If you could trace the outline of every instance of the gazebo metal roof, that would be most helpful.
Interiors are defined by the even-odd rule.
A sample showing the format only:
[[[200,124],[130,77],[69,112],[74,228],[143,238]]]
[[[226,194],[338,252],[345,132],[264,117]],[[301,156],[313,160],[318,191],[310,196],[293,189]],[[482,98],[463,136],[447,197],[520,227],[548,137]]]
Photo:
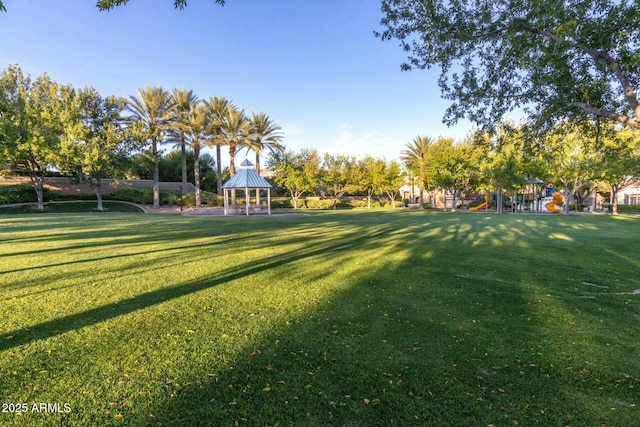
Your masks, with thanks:
[[[227,215],[229,211],[229,193],[231,193],[231,198],[232,208],[235,209],[235,194],[236,190],[244,190],[246,202],[244,207],[245,215],[249,216],[251,199],[250,192],[255,189],[255,195],[256,203],[255,210],[260,210],[260,189],[266,189],[267,193],[267,213],[271,216],[271,195],[270,193],[272,186],[254,170],[253,165],[250,161],[246,160],[241,163],[240,168],[232,178],[225,183],[222,187],[224,194],[224,214]]]
[[[272,185],[259,175],[253,168],[254,165],[249,160],[244,160],[241,165],[241,167],[234,176],[229,179],[222,187],[224,189],[242,189],[251,188],[255,189],[272,188]]]

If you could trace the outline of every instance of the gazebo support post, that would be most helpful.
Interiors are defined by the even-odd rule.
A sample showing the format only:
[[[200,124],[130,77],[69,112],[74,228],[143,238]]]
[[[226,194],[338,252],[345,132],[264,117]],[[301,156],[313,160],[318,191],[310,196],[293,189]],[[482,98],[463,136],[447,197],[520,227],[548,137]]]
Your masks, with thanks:
[[[249,212],[250,196],[249,188],[245,188],[245,195],[246,199],[245,212],[246,216],[249,216]]]
[[[270,188],[267,189],[268,211],[268,215],[271,215],[271,203]]]
[[[224,215],[226,216],[228,212],[228,191],[225,187],[225,189],[223,189],[224,203],[223,201],[224,209]]]

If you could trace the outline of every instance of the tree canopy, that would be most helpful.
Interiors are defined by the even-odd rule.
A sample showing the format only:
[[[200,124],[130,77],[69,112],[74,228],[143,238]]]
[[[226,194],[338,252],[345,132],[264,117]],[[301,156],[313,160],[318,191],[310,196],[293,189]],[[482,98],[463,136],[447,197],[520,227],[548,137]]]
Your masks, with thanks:
[[[98,0],[96,5],[101,11],[106,10],[110,10],[118,6],[125,5],[127,4],[129,0]],[[184,9],[187,5],[187,0],[174,0],[174,7],[178,9]],[[226,0],[215,0],[215,2],[223,6],[224,6]],[[2,3],[0,1],[0,8],[2,7]]]
[[[560,118],[575,115],[606,118],[640,129],[640,107],[636,91],[640,80],[640,28],[637,24],[640,17],[640,0],[481,0],[474,2],[451,0],[382,0],[383,19],[381,23],[386,29],[376,35],[384,40],[397,39],[410,57],[401,67],[405,70],[441,67],[439,83],[444,98],[452,101],[444,117],[445,124],[453,124],[464,117],[486,128],[493,128],[507,112],[521,108],[530,119],[540,124],[549,124]]]

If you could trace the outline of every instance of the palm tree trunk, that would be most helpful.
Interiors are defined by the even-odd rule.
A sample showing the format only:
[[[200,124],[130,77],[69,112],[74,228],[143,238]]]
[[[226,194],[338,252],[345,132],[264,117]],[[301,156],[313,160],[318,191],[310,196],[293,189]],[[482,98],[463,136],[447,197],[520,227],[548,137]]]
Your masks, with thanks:
[[[256,153],[256,171],[260,176],[260,157],[259,153]],[[260,191],[258,188],[256,191],[256,204],[259,208],[260,204]]]
[[[155,209],[159,208],[160,203],[159,194],[159,163],[157,147],[157,142],[153,141],[152,151],[153,163],[153,208]]]
[[[230,164],[229,168],[232,178],[235,174],[235,145],[230,145],[229,148]],[[231,205],[234,206],[236,205],[236,193],[235,189],[231,189]]]
[[[181,132],[181,146],[182,174],[182,178],[181,191],[184,192],[184,191],[187,187],[187,163],[186,148],[186,144],[184,138],[184,136]]]
[[[221,156],[221,147],[218,143],[218,145],[216,145],[216,156],[217,188],[217,193],[219,196],[222,192],[222,177]]]
[[[199,155],[199,151],[200,151],[199,147],[194,147],[194,170],[195,192],[195,199],[196,207],[201,207],[201,199],[200,178]]]

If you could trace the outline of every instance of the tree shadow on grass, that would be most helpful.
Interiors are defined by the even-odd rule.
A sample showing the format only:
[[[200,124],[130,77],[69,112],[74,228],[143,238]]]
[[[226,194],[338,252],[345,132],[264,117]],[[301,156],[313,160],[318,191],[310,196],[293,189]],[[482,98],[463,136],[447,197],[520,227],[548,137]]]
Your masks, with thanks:
[[[406,236],[395,248],[410,247],[415,249],[391,267],[383,260],[373,260],[347,287],[293,320],[288,318],[254,339],[230,360],[228,366],[211,373],[211,366],[190,367],[192,376],[181,379],[190,385],[167,393],[162,405],[141,410],[155,415],[149,424],[185,426],[222,425],[525,425],[594,425],[632,422],[634,415],[628,407],[621,419],[612,413],[596,384],[606,382],[610,373],[593,374],[590,378],[574,378],[572,360],[580,356],[580,347],[562,350],[566,329],[550,326],[538,306],[543,303],[534,290],[539,283],[529,281],[530,265],[525,254],[511,254],[512,261],[499,272],[492,267],[459,259],[456,271],[423,253],[434,251],[444,257],[454,255],[462,248],[466,256],[473,256],[476,239],[470,232],[494,234],[490,244],[519,253],[511,235],[502,235],[496,230],[469,223],[457,224],[463,232],[457,232],[454,221],[448,224],[450,233],[435,234],[415,227],[414,237]],[[389,244],[380,234],[365,238],[358,246],[343,249],[363,251],[368,245]],[[596,361],[606,365],[606,358]]]
[[[554,286],[544,283],[555,273],[531,275],[530,257],[534,248],[513,239],[500,225],[489,227],[480,221],[415,215],[372,220],[364,225],[347,217],[331,216],[332,223],[298,222],[286,232],[304,234],[308,225],[308,239],[293,238],[283,242],[284,249],[221,271],[216,277],[188,282],[41,324],[28,331],[14,331],[14,337],[0,336],[3,350],[123,316],[200,292],[206,298],[208,289],[240,279],[263,275],[272,270],[282,276],[257,287],[255,306],[242,308],[248,313],[265,313],[273,320],[263,327],[238,317],[236,327],[246,326],[245,336],[223,338],[239,342],[231,353],[222,349],[221,337],[212,335],[204,320],[190,332],[189,349],[171,347],[177,353],[173,373],[149,381],[159,387],[148,400],[131,395],[98,398],[103,404],[69,414],[70,425],[80,425],[90,420],[113,425],[113,414],[101,415],[110,398],[136,403],[122,410],[122,423],[179,426],[236,425],[510,425],[561,425],[616,424],[608,408],[594,414],[587,402],[600,399],[596,382],[606,381],[608,373],[574,379],[575,360],[581,357],[581,346],[562,349],[567,330],[549,325],[540,306],[548,301],[536,292]],[[310,300],[303,310],[294,310],[286,300],[260,304],[260,293],[288,294],[300,292]],[[530,230],[521,230],[521,236],[535,232],[535,223]],[[225,316],[221,309],[206,315]],[[476,245],[480,237],[488,246]],[[627,412],[621,420],[633,420]],[[316,290],[325,285],[325,294]]]
[[[327,240],[324,244],[252,261],[235,266],[221,269],[215,277],[207,278],[186,283],[175,286],[166,287],[102,306],[35,325],[27,329],[14,330],[0,334],[0,351],[19,346],[34,340],[46,339],[73,330],[78,329],[149,307],[174,299],[191,294],[241,278],[249,276],[303,259],[321,255],[326,256],[347,251],[358,245],[362,237],[354,234],[348,238],[341,237],[333,240]],[[279,244],[286,245],[291,243],[288,239],[282,239]],[[384,227],[375,233],[384,233]],[[202,245],[197,247],[202,250]]]

